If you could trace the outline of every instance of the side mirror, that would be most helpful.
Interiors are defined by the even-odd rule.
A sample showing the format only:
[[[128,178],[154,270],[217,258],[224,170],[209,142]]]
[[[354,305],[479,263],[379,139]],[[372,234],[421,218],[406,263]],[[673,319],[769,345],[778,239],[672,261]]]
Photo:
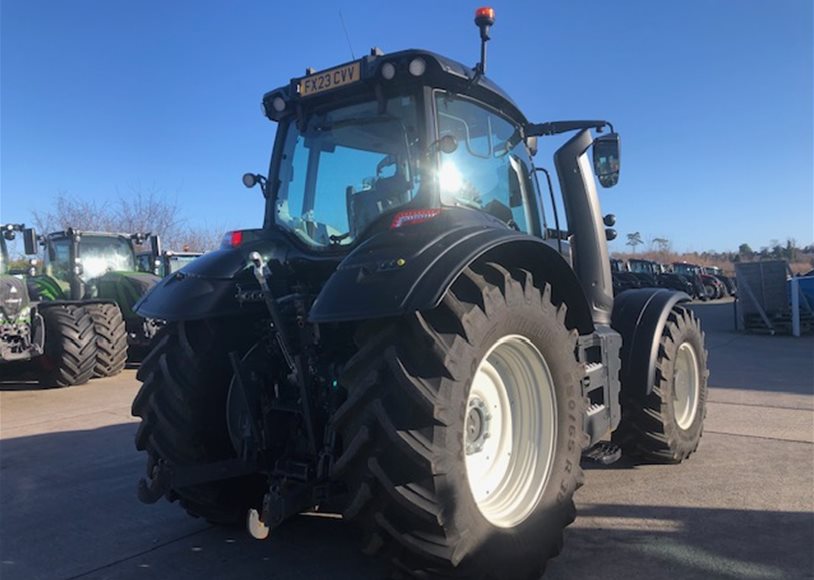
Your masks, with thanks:
[[[32,228],[25,228],[23,232],[24,250],[26,255],[32,255],[37,253],[37,238],[35,230]]]
[[[430,144],[427,149],[428,154],[431,155],[441,152],[447,154],[454,153],[458,147],[458,141],[452,134],[446,134],[441,137]]]
[[[244,186],[250,189],[254,187],[259,181],[258,176],[252,173],[245,173],[242,177],[242,181]]]
[[[620,167],[620,139],[618,133],[611,133],[606,135],[601,135],[594,140],[592,153],[593,153],[594,170],[601,186],[607,188],[612,187],[618,183]]]
[[[149,237],[150,249],[152,256],[156,257],[160,256],[162,251],[160,239],[160,236],[156,235],[150,235]]]
[[[244,186],[248,188],[252,188],[259,183],[261,190],[264,197],[268,198],[267,184],[267,180],[265,176],[259,174],[245,173],[242,177],[242,181]]]

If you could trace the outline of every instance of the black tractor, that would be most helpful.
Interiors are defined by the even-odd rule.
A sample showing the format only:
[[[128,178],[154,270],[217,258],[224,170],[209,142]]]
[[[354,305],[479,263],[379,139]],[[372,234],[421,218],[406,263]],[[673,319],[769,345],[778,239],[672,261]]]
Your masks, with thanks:
[[[98,299],[80,301],[70,300],[60,293],[45,299],[41,295],[48,291],[50,284],[32,269],[13,276],[8,273],[8,254],[6,242],[15,239],[17,233],[22,233],[26,254],[33,255],[37,249],[37,237],[33,229],[25,228],[23,224],[8,224],[2,226],[0,273],[0,379],[34,379],[44,386],[70,386],[84,383],[94,377],[114,376],[124,368],[126,353],[124,324],[117,306],[113,303]]]
[[[633,273],[627,270],[624,260],[611,258],[610,261],[613,289],[613,295],[615,296],[624,291],[643,287],[642,281]]]
[[[101,301],[116,305],[120,313],[116,316],[112,308],[107,308],[105,316],[110,318],[109,325],[117,325],[115,330],[111,327],[109,331],[117,360],[121,357],[122,348],[126,359],[128,346],[133,352],[146,349],[160,325],[160,321],[143,318],[134,312],[133,305],[160,279],[154,273],[137,271],[136,258],[136,248],[151,243],[158,243],[148,234],[126,234],[102,232],[90,232],[70,228],[41,237],[41,242],[45,247],[44,273],[31,279],[29,285],[32,294],[41,300]],[[118,321],[124,319],[124,335],[119,332]]]
[[[665,266],[653,260],[639,259],[628,259],[628,266],[630,271],[640,277],[643,287],[659,287],[671,289],[693,295],[695,291],[694,284],[683,275],[667,271]]]
[[[705,273],[704,268],[698,265],[686,262],[674,262],[672,265],[674,272],[683,275],[689,279],[693,284],[696,297],[702,300],[712,300],[722,298],[726,292],[726,288],[722,282],[715,276]]]
[[[606,236],[595,184],[615,186],[619,173],[619,137],[605,120],[530,123],[509,96],[486,76],[485,45],[495,13],[481,8],[476,17],[482,40],[481,61],[474,68],[422,49],[385,54],[376,49],[361,59],[294,79],[263,96],[265,116],[279,124],[268,175],[246,174],[244,184],[259,185],[267,201],[263,227],[227,233],[222,246],[161,281],[136,307],[138,314],[167,321],[137,376],[143,383],[133,403],[133,414],[142,418],[135,445],[146,453],[148,477],[139,482],[140,500],[176,499],[190,513],[224,525],[245,521],[252,536],[263,538],[294,514],[315,510],[336,513],[365,530],[365,551],[386,556],[404,574],[420,577],[537,578],[560,549],[564,528],[576,518],[572,495],[584,482],[580,462],[585,449],[598,461],[613,461],[621,451],[649,462],[679,463],[696,451],[702,433],[707,385],[707,356],[699,322],[686,306],[687,295],[662,289],[629,290],[614,300]],[[557,251],[564,232],[549,237],[533,158],[537,137],[572,134],[553,156],[567,216],[572,265]]]
[[[721,268],[713,266],[702,267],[703,273],[712,276],[720,281],[724,288],[724,296],[728,296],[737,297],[737,285],[734,278],[725,275],[721,269]]]

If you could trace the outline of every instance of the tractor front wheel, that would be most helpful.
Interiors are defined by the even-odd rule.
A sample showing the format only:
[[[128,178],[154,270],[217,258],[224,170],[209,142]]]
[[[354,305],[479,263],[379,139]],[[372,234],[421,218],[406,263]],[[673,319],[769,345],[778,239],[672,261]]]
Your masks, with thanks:
[[[689,457],[698,447],[702,434],[706,408],[708,370],[704,336],[697,319],[690,310],[681,306],[675,306],[670,313],[658,342],[658,356],[656,364],[655,381],[650,393],[644,397],[630,396],[623,397],[622,420],[618,429],[613,435],[614,441],[620,444],[627,453],[649,461],[664,463],[678,463]]]
[[[344,482],[352,493],[343,516],[360,524],[367,533],[369,551],[386,551],[405,573],[422,577],[458,575],[474,578],[538,578],[547,561],[560,552],[563,530],[576,517],[572,495],[583,479],[579,464],[584,439],[580,365],[575,358],[576,332],[565,328],[565,305],[556,306],[551,303],[550,286],[536,285],[528,271],[508,271],[496,264],[483,264],[463,272],[436,310],[407,315],[386,325],[379,323],[362,329],[359,353],[347,364],[342,380],[350,395],[333,419],[345,447],[334,466],[334,476]]]

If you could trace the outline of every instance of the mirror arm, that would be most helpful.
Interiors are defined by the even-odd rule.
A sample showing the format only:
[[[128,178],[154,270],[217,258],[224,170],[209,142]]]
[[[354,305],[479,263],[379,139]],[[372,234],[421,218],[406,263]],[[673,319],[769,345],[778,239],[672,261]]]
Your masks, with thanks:
[[[260,186],[261,192],[266,199],[268,198],[267,185],[267,180],[264,176],[260,174],[255,175],[257,182]]]
[[[548,136],[576,130],[589,129],[594,129],[601,133],[607,125],[612,133],[614,130],[612,124],[603,120],[578,120],[576,121],[560,121],[540,123],[530,123],[526,125],[525,130],[526,136]]]

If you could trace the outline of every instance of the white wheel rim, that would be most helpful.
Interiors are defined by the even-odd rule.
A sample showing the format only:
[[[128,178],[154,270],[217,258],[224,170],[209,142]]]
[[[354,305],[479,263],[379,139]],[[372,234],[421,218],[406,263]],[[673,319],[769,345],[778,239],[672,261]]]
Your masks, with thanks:
[[[686,430],[693,424],[697,412],[700,388],[700,375],[697,356],[695,350],[691,344],[684,342],[679,347],[676,358],[673,389],[674,405],[674,410],[677,424],[681,429]]]
[[[463,437],[467,478],[471,493],[482,515],[495,526],[509,528],[518,525],[535,509],[546,487],[554,457],[557,417],[554,385],[548,365],[539,350],[525,336],[508,335],[496,342],[478,365],[468,396]]]

